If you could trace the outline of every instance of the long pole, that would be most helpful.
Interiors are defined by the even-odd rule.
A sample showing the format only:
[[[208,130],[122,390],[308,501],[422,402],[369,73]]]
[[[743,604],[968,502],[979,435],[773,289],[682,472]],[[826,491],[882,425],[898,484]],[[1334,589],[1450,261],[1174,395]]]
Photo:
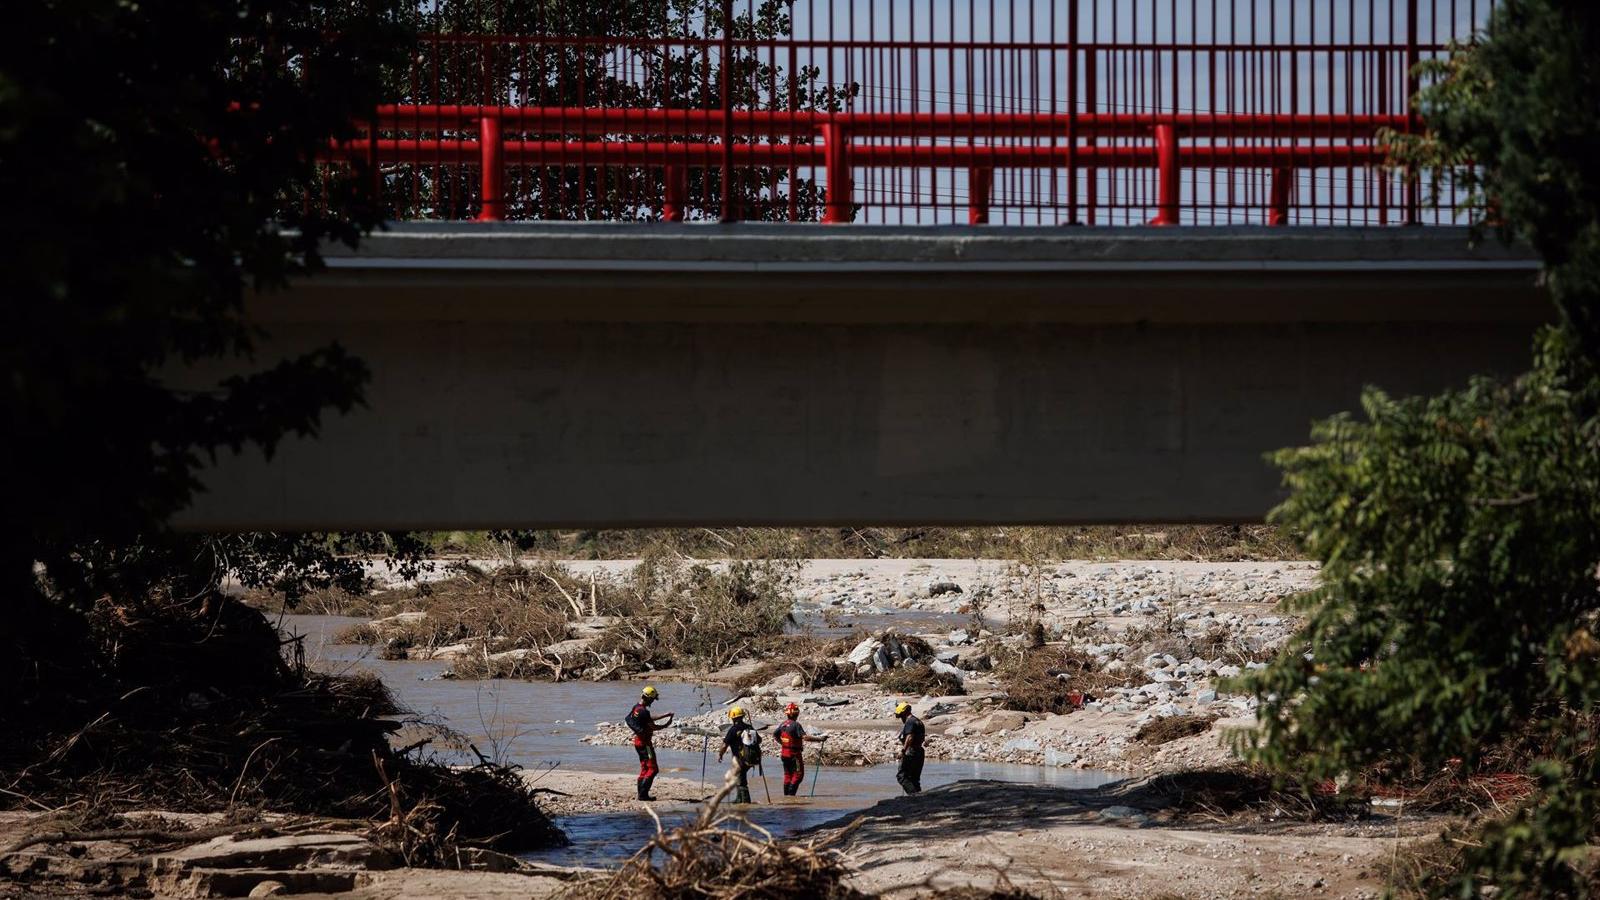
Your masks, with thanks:
[[[809,797],[814,798],[817,784],[821,769],[824,765],[823,755],[820,751],[817,757],[818,768],[812,779],[812,784]]]
[[[764,770],[761,763],[758,760],[758,772],[762,780],[767,800],[770,805],[773,802],[770,794],[770,786],[764,774]]]
[[[704,792],[707,769],[707,764],[709,744],[709,735],[705,735],[703,739],[702,770],[702,775],[700,785],[700,796],[704,798]]]

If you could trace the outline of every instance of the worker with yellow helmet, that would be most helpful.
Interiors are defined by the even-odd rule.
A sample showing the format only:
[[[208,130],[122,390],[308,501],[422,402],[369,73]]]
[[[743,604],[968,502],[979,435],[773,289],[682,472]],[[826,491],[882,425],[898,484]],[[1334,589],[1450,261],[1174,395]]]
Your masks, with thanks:
[[[895,706],[894,715],[904,723],[899,736],[900,745],[897,754],[898,763],[897,780],[907,794],[917,794],[922,790],[920,780],[924,762],[925,727],[922,721],[913,714],[911,704],[901,701]]]
[[[729,710],[730,727],[726,731],[718,753],[719,763],[728,751],[733,751],[733,764],[737,779],[735,803],[748,804],[751,800],[748,783],[748,772],[760,763],[760,736],[750,724],[745,709],[736,705]]]
[[[634,735],[633,742],[640,761],[640,771],[637,782],[637,796],[640,801],[651,801],[655,799],[649,792],[655,778],[659,772],[653,735],[656,730],[671,723],[673,716],[671,712],[658,716],[653,716],[649,708],[660,696],[655,686],[646,686],[641,693],[640,701],[632,708],[625,721]]]

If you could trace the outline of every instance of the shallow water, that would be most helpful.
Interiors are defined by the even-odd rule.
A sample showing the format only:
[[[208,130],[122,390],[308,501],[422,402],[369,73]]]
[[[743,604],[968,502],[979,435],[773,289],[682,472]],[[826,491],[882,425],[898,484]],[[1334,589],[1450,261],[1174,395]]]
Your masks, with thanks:
[[[631,795],[638,762],[631,745],[595,746],[580,742],[600,722],[620,722],[637,698],[639,682],[547,682],[448,680],[437,677],[449,667],[446,661],[380,661],[369,647],[332,644],[331,636],[343,627],[366,620],[331,616],[286,616],[281,623],[288,632],[305,636],[306,660],[317,669],[340,673],[364,669],[378,674],[405,707],[460,732],[485,755],[535,771],[553,765],[618,775],[617,792]],[[765,778],[777,803],[768,806],[760,778],[752,777],[751,790],[757,802],[746,811],[749,821],[778,835],[788,835],[900,794],[892,763],[866,767],[810,769],[800,798],[785,800],[781,795],[781,772],[775,759]],[[571,846],[531,855],[545,861],[579,864],[614,862],[633,854],[654,832],[654,821],[640,810],[564,816],[557,822],[571,837]],[[988,779],[1088,789],[1118,778],[1103,772],[965,761],[928,761],[922,778],[925,789],[964,779]],[[656,710],[687,716],[718,706],[727,694],[721,687],[662,682]],[[664,775],[698,780],[704,763],[708,794],[719,781],[721,770],[713,755],[663,749],[657,754]],[[667,825],[694,815],[693,797],[667,797],[654,808]],[[439,756],[452,763],[473,761],[470,750],[441,748]]]

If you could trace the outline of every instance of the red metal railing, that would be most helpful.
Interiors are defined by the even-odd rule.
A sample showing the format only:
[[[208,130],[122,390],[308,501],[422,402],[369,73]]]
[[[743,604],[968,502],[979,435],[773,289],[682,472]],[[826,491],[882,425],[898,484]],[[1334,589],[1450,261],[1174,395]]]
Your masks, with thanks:
[[[1455,198],[1448,180],[1435,201],[1411,178],[1385,170],[1381,130],[1415,131],[1416,62],[1448,51],[1486,21],[1492,0],[584,0],[447,0],[428,12],[414,69],[395,87],[396,103],[378,109],[365,138],[330,150],[330,157],[376,161],[385,198],[401,218],[723,220],[1059,224],[1420,224],[1452,220]]]

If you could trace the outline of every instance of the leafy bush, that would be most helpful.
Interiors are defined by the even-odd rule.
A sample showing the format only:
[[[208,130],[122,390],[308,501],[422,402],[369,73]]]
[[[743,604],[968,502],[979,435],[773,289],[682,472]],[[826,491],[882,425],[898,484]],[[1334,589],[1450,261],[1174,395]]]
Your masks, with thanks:
[[[1541,736],[1553,755],[1535,767],[1546,789],[1511,817],[1485,825],[1476,849],[1464,854],[1458,889],[1474,890],[1488,880],[1516,895],[1577,893],[1582,876],[1576,865],[1595,829],[1597,774],[1591,736],[1579,721],[1600,694],[1600,596],[1595,575],[1600,550],[1600,380],[1565,331],[1544,333],[1533,372],[1508,385],[1484,379],[1438,397],[1395,400],[1373,390],[1363,395],[1364,421],[1343,415],[1317,425],[1312,446],[1276,454],[1292,494],[1273,516],[1304,535],[1307,550],[1324,565],[1322,587],[1286,602],[1306,620],[1291,652],[1242,682],[1259,698],[1261,726],[1248,747],[1259,761],[1323,778],[1375,766],[1471,772],[1510,736]]]

